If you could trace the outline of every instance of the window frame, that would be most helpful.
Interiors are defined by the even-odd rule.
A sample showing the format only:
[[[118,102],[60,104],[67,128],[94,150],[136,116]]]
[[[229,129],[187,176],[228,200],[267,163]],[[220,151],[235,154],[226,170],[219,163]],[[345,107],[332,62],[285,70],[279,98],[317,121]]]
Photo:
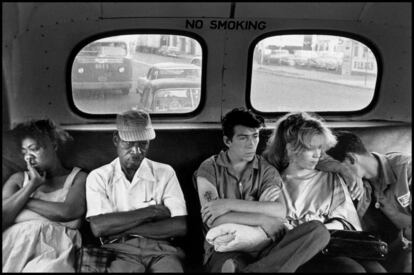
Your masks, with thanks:
[[[253,66],[253,56],[256,45],[261,41],[272,36],[293,35],[325,35],[338,36],[355,40],[363,44],[371,50],[377,62],[377,76],[372,99],[367,106],[359,110],[351,111],[314,111],[302,110],[317,114],[324,117],[343,117],[343,115],[352,115],[359,116],[368,113],[373,109],[374,109],[378,102],[378,96],[382,78],[383,60],[380,52],[374,42],[365,37],[354,33],[328,29],[297,29],[295,30],[284,30],[267,32],[256,37],[249,46],[248,55],[246,82],[246,99],[245,97],[246,107],[258,114],[267,117],[277,117],[288,113],[290,112],[284,111],[265,112],[255,109],[251,102],[251,90]]]
[[[81,50],[88,44],[100,39],[123,35],[149,35],[164,34],[180,36],[185,36],[198,42],[202,51],[201,77],[200,94],[200,101],[198,106],[193,111],[185,113],[150,113],[152,118],[170,119],[176,119],[194,117],[201,112],[205,104],[206,96],[206,78],[207,58],[208,54],[205,40],[199,35],[193,32],[167,29],[135,29],[131,30],[121,30],[102,32],[88,37],[78,42],[73,48],[70,53],[66,63],[66,88],[67,100],[70,110],[83,118],[90,119],[115,119],[117,114],[117,113],[94,114],[82,111],[77,107],[73,96],[72,79],[72,68],[76,57]]]

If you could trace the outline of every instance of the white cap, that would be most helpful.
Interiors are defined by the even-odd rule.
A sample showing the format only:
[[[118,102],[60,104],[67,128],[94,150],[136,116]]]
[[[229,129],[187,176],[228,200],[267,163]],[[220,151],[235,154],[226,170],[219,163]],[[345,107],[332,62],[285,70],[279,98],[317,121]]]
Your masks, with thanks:
[[[148,113],[142,110],[130,110],[118,115],[116,119],[116,124],[119,135],[122,140],[127,141],[139,141],[150,140],[154,139],[156,135],[151,123],[151,120]]]

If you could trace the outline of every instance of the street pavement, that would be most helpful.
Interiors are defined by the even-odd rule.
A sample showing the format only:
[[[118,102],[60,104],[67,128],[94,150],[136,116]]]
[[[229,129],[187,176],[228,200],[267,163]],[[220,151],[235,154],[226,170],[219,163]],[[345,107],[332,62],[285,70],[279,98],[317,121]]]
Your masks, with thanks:
[[[313,69],[303,68],[298,68],[290,66],[282,65],[260,65],[255,63],[253,70],[270,73],[278,75],[289,76],[306,79],[327,82],[339,84],[348,86],[374,89],[376,81],[376,76],[372,75],[343,75],[339,73],[335,72],[325,71]]]

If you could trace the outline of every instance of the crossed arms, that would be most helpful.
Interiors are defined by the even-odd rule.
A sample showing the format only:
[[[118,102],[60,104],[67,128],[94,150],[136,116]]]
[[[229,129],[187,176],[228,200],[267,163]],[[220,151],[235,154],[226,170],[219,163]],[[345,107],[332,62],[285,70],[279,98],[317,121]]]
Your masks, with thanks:
[[[3,188],[2,218],[2,230],[4,230],[15,223],[16,218],[23,210],[32,212],[31,217],[35,217],[36,214],[51,221],[62,222],[70,221],[82,217],[84,214],[86,209],[85,196],[85,189],[86,173],[81,171],[76,176],[72,185],[64,202],[54,202],[31,198],[31,196],[37,189],[41,185],[45,183],[38,174],[30,174],[28,183],[23,187],[24,175],[22,172],[17,173],[11,176],[5,184]]]
[[[86,190],[88,207],[87,219],[90,223],[92,233],[97,237],[104,237],[110,239],[118,238],[126,235],[133,234],[156,239],[165,239],[173,237],[184,236],[187,231],[187,226],[185,204],[184,199],[177,196],[181,191],[178,181],[174,175],[170,178],[164,191],[162,204],[154,205],[148,203],[142,207],[137,209],[126,211],[116,211],[117,207],[116,208],[107,196],[105,184],[105,180],[92,172],[88,177],[86,186]],[[174,207],[175,214],[172,218],[171,212]]]
[[[270,236],[274,236],[279,231],[282,226],[282,220],[285,216],[286,210],[283,202],[280,201],[281,197],[277,200],[272,202],[268,201],[249,201],[237,199],[218,199],[217,188],[209,181],[203,177],[197,177],[197,188],[201,206],[201,211],[203,223],[209,228],[226,223],[234,223],[253,226],[261,226],[266,233]]]
[[[186,223],[186,216],[181,216],[171,217],[170,212],[166,206],[162,205],[154,205],[139,209],[122,212],[118,212],[96,215],[89,218],[91,229],[93,233],[96,237],[107,237],[111,239],[117,238],[129,234],[137,234],[145,237],[157,239],[165,239],[171,237],[184,236],[187,230]]]

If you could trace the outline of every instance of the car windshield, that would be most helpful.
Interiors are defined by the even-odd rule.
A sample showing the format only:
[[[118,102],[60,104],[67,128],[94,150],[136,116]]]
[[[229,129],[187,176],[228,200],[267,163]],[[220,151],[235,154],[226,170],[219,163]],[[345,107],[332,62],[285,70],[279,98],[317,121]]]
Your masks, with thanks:
[[[81,52],[79,52],[78,56],[96,56],[100,57],[105,56],[125,56],[127,53],[126,47],[127,47],[125,43],[121,42],[100,42],[96,43],[93,43],[88,45],[83,48]]]
[[[165,112],[169,112],[173,111],[179,113],[187,112],[193,110],[195,106],[199,105],[200,99],[200,88],[167,88],[165,89],[160,89],[155,91],[154,95],[153,106],[152,105],[153,111],[162,113]]]
[[[200,69],[161,69],[158,74],[157,78],[193,78],[200,77]]]
[[[160,97],[188,97],[188,93],[189,89],[163,89],[157,91],[157,96]]]

